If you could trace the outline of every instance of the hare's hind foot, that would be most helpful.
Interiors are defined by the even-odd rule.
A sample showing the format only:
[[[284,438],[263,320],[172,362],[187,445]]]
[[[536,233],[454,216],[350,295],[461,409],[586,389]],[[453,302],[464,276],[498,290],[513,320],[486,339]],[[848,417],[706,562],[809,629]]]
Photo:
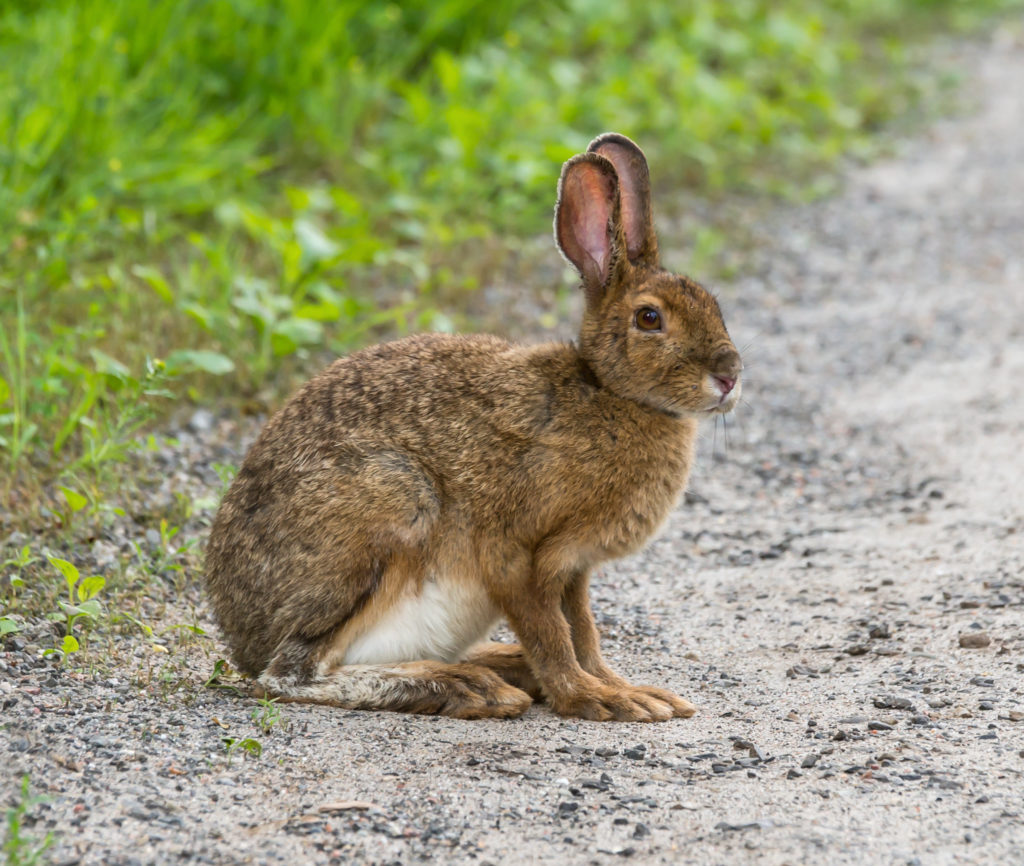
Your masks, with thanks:
[[[324,675],[305,680],[265,673],[257,680],[260,686],[283,701],[319,703],[350,709],[381,710],[445,716],[462,719],[511,718],[521,715],[532,703],[530,696],[507,682],[489,668],[469,663],[453,664],[431,661],[417,661],[388,665],[353,665],[341,666]]]
[[[464,661],[469,664],[482,666],[491,670],[511,685],[527,693],[534,701],[543,700],[543,689],[530,667],[522,647],[518,644],[508,644],[496,642],[486,642],[472,648]]]

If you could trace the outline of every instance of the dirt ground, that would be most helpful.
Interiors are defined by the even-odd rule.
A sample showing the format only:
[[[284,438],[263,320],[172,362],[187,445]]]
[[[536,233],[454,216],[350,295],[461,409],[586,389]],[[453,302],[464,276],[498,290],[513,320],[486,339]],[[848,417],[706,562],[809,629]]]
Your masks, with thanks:
[[[562,720],[540,705],[516,721],[468,722],[288,705],[267,732],[252,721],[254,701],[203,686],[220,647],[195,652],[177,690],[140,685],[137,673],[67,673],[39,663],[31,645],[9,641],[0,657],[2,796],[8,802],[24,772],[50,800],[32,809],[22,832],[59,835],[47,857],[64,864],[209,863],[637,863],[1024,864],[1024,260],[1024,29],[1016,25],[954,59],[977,73],[966,91],[975,108],[901,145],[897,156],[850,175],[843,193],[819,204],[776,212],[760,228],[754,267],[734,284],[715,286],[747,365],[745,403],[727,429],[708,427],[688,496],[646,553],[603,569],[593,599],[612,666],[636,681],[666,685],[700,705],[695,718],[650,726]],[[218,425],[200,417],[181,438],[194,461],[208,460]],[[225,748],[224,737],[259,740],[261,757]],[[666,261],[676,265],[669,232],[662,231]]]

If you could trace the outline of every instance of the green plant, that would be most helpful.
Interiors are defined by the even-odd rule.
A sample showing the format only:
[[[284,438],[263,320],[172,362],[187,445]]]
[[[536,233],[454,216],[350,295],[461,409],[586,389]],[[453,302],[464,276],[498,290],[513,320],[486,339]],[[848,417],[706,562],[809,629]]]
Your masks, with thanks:
[[[195,547],[197,540],[191,539],[182,544],[177,544],[172,541],[179,533],[179,528],[170,525],[166,518],[161,518],[159,525],[159,544],[154,546],[153,550],[147,554],[138,541],[132,543],[140,563],[148,571],[152,573],[175,572],[180,575],[184,572],[184,560],[188,553]]]
[[[215,660],[213,671],[204,684],[204,688],[217,688],[224,687],[221,682],[222,677],[228,676],[230,671],[227,661],[224,658]]]
[[[241,738],[225,737],[222,738],[228,757],[228,761],[229,767],[232,762],[232,758],[236,751],[241,750],[243,753],[255,758],[260,758],[263,748],[261,743],[257,740],[253,738]]]
[[[253,722],[264,734],[269,734],[276,726],[285,727],[286,724],[281,715],[279,706],[276,698],[258,698],[257,702],[258,706],[253,708],[251,712],[251,718]]]
[[[5,559],[0,565],[0,573],[6,572],[8,568],[12,568],[8,578],[12,596],[16,590],[24,588],[25,584],[22,573],[25,568],[38,561],[38,557],[32,554],[30,546],[26,544],[12,557]]]
[[[77,567],[69,561],[48,555],[47,560],[63,575],[67,587],[68,601],[57,600],[61,612],[50,614],[50,618],[55,621],[65,620],[65,634],[61,644],[58,648],[47,650],[45,654],[61,653],[63,658],[80,650],[80,644],[74,633],[75,624],[82,621],[80,632],[86,632],[99,617],[103,609],[96,596],[104,587],[106,583],[105,578],[98,575],[82,578]]]
[[[22,777],[20,800],[6,810],[6,837],[2,846],[8,866],[30,866],[41,862],[44,854],[54,844],[55,838],[53,832],[48,832],[42,841],[37,843],[29,836],[22,833],[23,821],[34,806],[46,801],[45,797],[30,795],[30,779],[27,774]]]

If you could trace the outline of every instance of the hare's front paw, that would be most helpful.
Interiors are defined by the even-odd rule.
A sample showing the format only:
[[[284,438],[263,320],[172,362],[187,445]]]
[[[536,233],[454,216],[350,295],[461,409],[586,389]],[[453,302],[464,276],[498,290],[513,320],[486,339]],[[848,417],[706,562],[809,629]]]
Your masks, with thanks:
[[[683,718],[689,718],[695,714],[696,708],[693,704],[669,691],[658,687],[648,686],[630,686],[633,691],[642,693],[657,701],[667,704],[672,707],[674,717]]]
[[[611,685],[598,682],[595,686],[590,684],[561,699],[551,701],[559,714],[599,721],[631,721],[644,722],[665,721],[677,716],[685,717],[693,714],[695,707],[664,690],[647,687],[634,687],[626,683]]]

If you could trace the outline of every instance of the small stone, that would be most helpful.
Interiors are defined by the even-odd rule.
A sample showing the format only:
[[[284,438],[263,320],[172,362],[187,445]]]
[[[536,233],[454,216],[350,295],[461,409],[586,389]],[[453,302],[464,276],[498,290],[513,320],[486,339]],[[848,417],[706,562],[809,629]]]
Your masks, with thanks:
[[[802,777],[802,773],[795,769],[790,769],[786,775],[786,779],[794,779]]]
[[[579,783],[580,788],[585,788],[594,789],[600,791],[607,791],[609,788],[609,784],[601,780],[589,779],[581,779]]]
[[[913,710],[912,702],[906,698],[889,695],[884,695],[875,698],[873,702],[875,708],[909,710]]]
[[[194,433],[199,434],[207,432],[213,428],[215,421],[215,417],[212,412],[206,409],[198,409],[191,417],[187,426]]]
[[[805,757],[802,761],[800,765],[802,769],[806,769],[813,768],[817,762],[819,756],[815,754],[812,754]]]
[[[988,633],[984,632],[972,632],[959,635],[959,646],[962,648],[983,648],[989,646],[992,641]]]
[[[886,639],[892,636],[888,624],[878,624],[869,628],[869,637],[872,639]]]
[[[893,730],[893,726],[887,723],[880,721],[874,720],[868,722],[867,727],[868,731],[873,731],[884,732]]]
[[[639,839],[650,835],[650,830],[644,823],[637,823],[633,833],[633,838]]]
[[[574,813],[579,809],[579,803],[568,801],[563,801],[558,804],[558,811],[559,815],[564,816]]]
[[[620,753],[617,749],[606,747],[600,747],[595,750],[595,755],[602,758],[614,757]]]

